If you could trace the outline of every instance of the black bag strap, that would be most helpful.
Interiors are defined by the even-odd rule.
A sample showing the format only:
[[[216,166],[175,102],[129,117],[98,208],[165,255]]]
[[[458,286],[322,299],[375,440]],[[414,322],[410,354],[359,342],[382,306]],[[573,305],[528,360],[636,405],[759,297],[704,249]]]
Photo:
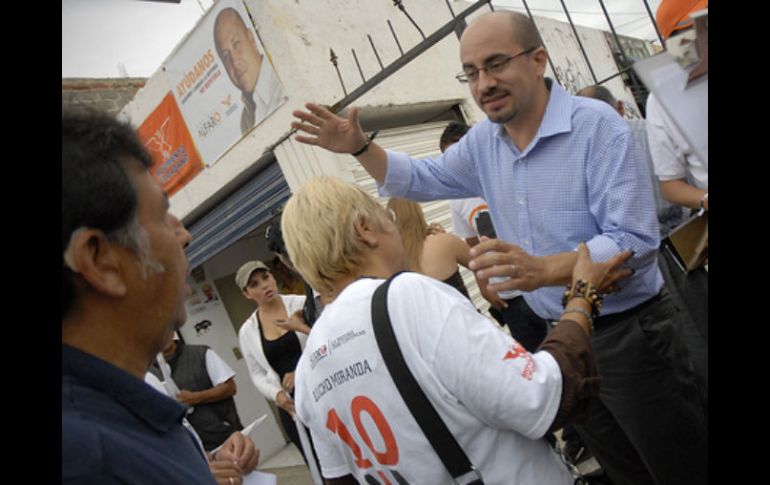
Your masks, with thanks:
[[[392,276],[377,288],[374,293],[371,308],[373,329],[379,349],[388,370],[401,396],[429,442],[456,483],[471,485],[483,485],[481,474],[472,464],[418,384],[406,363],[395,336],[390,319],[387,303],[387,292],[392,280],[402,272]]]

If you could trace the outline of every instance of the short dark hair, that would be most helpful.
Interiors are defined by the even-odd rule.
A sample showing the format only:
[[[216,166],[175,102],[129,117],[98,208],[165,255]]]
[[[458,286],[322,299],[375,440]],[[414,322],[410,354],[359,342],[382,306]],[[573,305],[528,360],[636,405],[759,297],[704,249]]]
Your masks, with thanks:
[[[286,257],[288,257],[287,251],[282,234],[281,225],[281,216],[279,212],[267,227],[265,234],[267,246],[268,250]]]
[[[123,163],[137,163],[148,170],[152,163],[152,159],[137,135],[134,129],[107,114],[90,110],[73,112],[62,110],[62,283],[63,287],[62,318],[66,315],[73,305],[75,297],[74,284],[74,274],[64,263],[64,255],[74,231],[81,227],[98,229],[108,234],[127,227],[134,221],[138,201],[136,191],[125,170]]]
[[[615,108],[616,100],[609,89],[602,85],[590,85],[592,86],[585,87],[579,90],[576,94],[578,96],[593,98],[604,102]]]
[[[462,122],[452,121],[445,128],[440,138],[440,148],[442,152],[450,145],[458,141],[470,130],[470,126]]]

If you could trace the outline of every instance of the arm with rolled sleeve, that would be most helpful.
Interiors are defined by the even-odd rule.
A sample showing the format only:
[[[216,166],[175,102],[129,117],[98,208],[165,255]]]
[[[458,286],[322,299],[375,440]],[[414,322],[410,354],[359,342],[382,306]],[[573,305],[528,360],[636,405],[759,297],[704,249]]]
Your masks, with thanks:
[[[647,136],[650,148],[650,154],[654,167],[655,174],[660,182],[660,191],[663,198],[672,203],[695,209],[700,208],[702,199],[707,192],[708,184],[708,167],[690,149],[684,136],[664,111],[655,97],[650,95],[647,105]]]
[[[405,153],[387,150],[387,171],[384,185],[378,185],[380,195],[390,197],[402,197],[417,201],[462,198],[481,196],[480,182],[469,143],[477,143],[472,129],[468,134],[438,157],[431,159],[415,159]]]
[[[624,126],[606,143],[599,144],[599,148],[588,154],[584,163],[587,205],[574,207],[576,212],[587,210],[595,227],[592,236],[586,240],[593,261],[605,261],[626,249],[636,253],[627,266],[636,269],[654,265],[659,241],[659,229],[649,170],[628,126]],[[514,265],[517,274],[511,280],[493,286],[494,290],[520,289],[531,291],[541,288],[569,283],[577,255],[574,250],[555,253],[538,257],[530,255],[519,247],[509,245],[495,249],[509,252],[507,263]],[[493,241],[482,243],[471,252],[475,256],[490,250],[492,245],[504,245]],[[490,264],[488,260],[472,268],[481,269]],[[599,126],[598,130],[606,133],[613,126]],[[486,271],[480,271],[477,276],[485,278],[491,275]],[[580,240],[571,241],[576,247]]]
[[[593,261],[605,261],[621,251],[629,250],[635,253],[628,266],[635,269],[654,264],[659,243],[659,229],[648,166],[633,139],[632,133],[626,130],[613,138],[609,144],[600,148],[596,156],[588,161],[586,167],[586,178],[588,186],[589,209],[599,226],[600,233],[586,242]]]

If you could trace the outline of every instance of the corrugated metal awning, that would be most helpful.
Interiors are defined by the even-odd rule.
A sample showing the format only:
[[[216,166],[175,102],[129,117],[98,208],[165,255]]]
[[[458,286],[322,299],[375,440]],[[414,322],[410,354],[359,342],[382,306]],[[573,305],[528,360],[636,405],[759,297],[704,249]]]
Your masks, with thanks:
[[[193,237],[192,243],[185,249],[191,268],[196,267],[225,249],[258,227],[268,222],[273,214],[291,195],[289,188],[277,162],[273,162],[260,172],[255,177],[194,223],[187,228]]]

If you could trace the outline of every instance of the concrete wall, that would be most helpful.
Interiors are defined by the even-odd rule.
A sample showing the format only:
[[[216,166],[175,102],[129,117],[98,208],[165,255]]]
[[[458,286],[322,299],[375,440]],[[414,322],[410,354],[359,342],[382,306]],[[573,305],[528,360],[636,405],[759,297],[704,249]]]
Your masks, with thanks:
[[[310,2],[288,2],[281,0],[247,0],[246,4],[252,16],[258,33],[269,54],[289,100],[267,119],[235,145],[214,165],[206,169],[185,187],[172,197],[172,212],[183,219],[256,161],[268,146],[276,142],[289,131],[293,112],[309,100],[330,105],[344,96],[335,70],[329,60],[329,49],[333,48],[339,57],[340,71],[349,93],[360,84],[361,80],[349,49],[355,48],[364,73],[368,78],[380,70],[366,36],[367,32],[372,36],[383,63],[387,65],[400,55],[385,20],[390,19],[405,51],[421,41],[422,37],[390,0],[318,0]],[[461,98],[467,96],[466,88],[452,79],[459,69],[457,38],[451,35],[357,101],[357,106],[382,106]],[[159,69],[125,109],[124,114],[137,126],[151,113],[170,88],[163,71]],[[408,12],[428,35],[452,18],[443,0],[423,0],[409,3]],[[318,155],[324,170],[328,166],[331,173],[337,173],[337,166],[322,155]],[[450,82],[435,83],[435,79],[446,79]]]
[[[337,74],[329,60],[330,48],[338,55],[340,74],[349,93],[363,82],[350,51],[355,48],[364,75],[369,78],[381,69],[365,35],[371,35],[384,66],[401,55],[385,20],[391,20],[404,52],[423,40],[416,29],[389,0],[324,0],[287,2],[282,0],[245,0],[259,35],[269,54],[289,100],[260,125],[237,143],[214,165],[206,169],[183,189],[172,197],[172,211],[183,219],[211,199],[225,186],[254,164],[267,148],[287,134],[293,119],[291,112],[310,100],[329,105],[344,97]],[[469,121],[477,122],[483,115],[469,96],[467,87],[456,82],[453,77],[459,70],[459,43],[455,35],[450,35],[355,102],[356,107],[376,108],[456,100]],[[569,25],[550,19],[537,17],[536,21],[563,85],[571,92],[594,82]],[[274,152],[292,190],[308,178],[323,173],[345,177],[343,158],[288,140]],[[137,126],[157,105],[168,90],[169,84],[160,68],[123,111]],[[579,34],[599,80],[617,71],[605,35],[597,30],[578,27]],[[408,3],[408,11],[427,36],[452,18],[443,0],[424,0]],[[624,87],[620,77],[606,83],[615,95],[626,103],[632,116],[638,112],[632,94]],[[452,6],[458,11],[467,6],[455,1]],[[487,11],[484,7],[470,19]]]

